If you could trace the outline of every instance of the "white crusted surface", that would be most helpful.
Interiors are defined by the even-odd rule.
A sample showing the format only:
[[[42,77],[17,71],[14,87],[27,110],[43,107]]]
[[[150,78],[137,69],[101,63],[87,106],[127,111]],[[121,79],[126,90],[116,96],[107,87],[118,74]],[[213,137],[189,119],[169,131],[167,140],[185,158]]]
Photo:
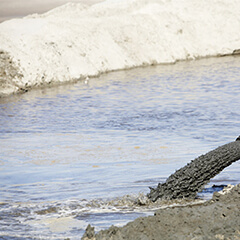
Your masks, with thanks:
[[[21,19],[10,20],[0,24],[0,50],[8,53],[13,59],[13,63],[18,67],[22,77],[12,79],[15,91],[21,88],[36,86],[49,83],[65,82],[90,76],[95,76],[108,71],[123,69],[152,64],[172,63],[178,60],[192,59],[200,57],[213,56],[220,54],[230,54],[236,49],[240,49],[240,0],[216,0],[210,1],[200,0],[126,0],[120,1],[109,0],[102,3],[90,6],[74,3],[70,3],[54,9],[42,15],[35,14]]]

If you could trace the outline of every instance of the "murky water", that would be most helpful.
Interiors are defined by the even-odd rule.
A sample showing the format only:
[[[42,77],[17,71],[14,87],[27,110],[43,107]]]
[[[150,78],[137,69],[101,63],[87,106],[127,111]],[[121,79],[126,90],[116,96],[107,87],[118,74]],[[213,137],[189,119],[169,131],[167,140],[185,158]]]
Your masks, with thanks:
[[[0,100],[0,236],[4,239],[62,239],[66,238],[79,239],[89,222],[99,230],[114,225],[122,225],[137,217],[151,214],[159,205],[146,203],[143,207],[141,200],[148,191],[148,187],[163,181],[172,173],[194,158],[234,139],[240,134],[240,57],[225,57],[178,63],[173,65],[150,67],[109,73],[98,78],[56,88],[35,90],[25,94]],[[200,197],[205,199],[211,197],[213,190],[212,185],[235,184],[240,183],[240,163],[236,162],[211,181]]]

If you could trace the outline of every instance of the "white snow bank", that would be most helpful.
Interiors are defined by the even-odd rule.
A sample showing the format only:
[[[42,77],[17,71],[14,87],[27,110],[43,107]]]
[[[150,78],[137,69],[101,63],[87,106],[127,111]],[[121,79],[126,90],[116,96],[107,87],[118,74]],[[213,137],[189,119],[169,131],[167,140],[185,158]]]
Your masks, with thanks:
[[[8,82],[7,86],[4,90],[4,78],[0,79],[1,93],[11,93],[34,86],[50,83],[65,82],[96,75],[109,71],[130,68],[145,65],[167,63],[172,63],[178,60],[192,59],[200,57],[230,54],[235,50],[240,48],[240,0],[120,0],[108,0],[92,6],[73,3],[66,4],[41,15],[36,14],[20,19],[7,21],[0,24],[0,59],[2,53],[8,53],[12,59],[11,63],[20,74],[4,73]]]

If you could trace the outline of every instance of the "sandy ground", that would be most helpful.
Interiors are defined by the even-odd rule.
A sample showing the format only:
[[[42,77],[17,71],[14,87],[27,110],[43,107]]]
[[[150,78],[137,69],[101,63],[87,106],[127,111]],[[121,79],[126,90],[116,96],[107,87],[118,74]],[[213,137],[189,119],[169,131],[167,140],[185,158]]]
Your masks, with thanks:
[[[168,240],[206,240],[211,239],[228,240],[236,240],[240,239],[240,183],[238,185],[225,192],[225,194],[214,192],[213,198],[205,203],[197,205],[192,205],[181,207],[173,207],[159,210],[152,216],[139,218],[134,221],[129,223],[123,227],[115,227],[113,226],[107,230],[101,231],[95,235],[93,228],[89,225],[82,239],[87,240],[91,239],[94,240],[103,239],[120,240],[124,239],[139,240],[151,240],[155,239]]]
[[[105,1],[103,0],[50,0],[52,1],[46,0],[1,0],[0,3],[0,22],[13,18],[19,18],[30,14],[37,13],[42,13],[61,5],[62,5],[69,2],[74,2],[78,3],[78,2],[90,5],[100,2]]]

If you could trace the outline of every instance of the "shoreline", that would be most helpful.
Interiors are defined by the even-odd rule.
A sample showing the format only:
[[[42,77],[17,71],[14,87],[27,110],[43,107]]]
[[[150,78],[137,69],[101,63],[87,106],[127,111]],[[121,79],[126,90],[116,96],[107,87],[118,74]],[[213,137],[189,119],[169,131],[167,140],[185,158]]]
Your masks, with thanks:
[[[181,240],[195,239],[193,240],[208,239],[240,239],[240,184],[233,186],[229,186],[219,192],[214,192],[212,199],[197,205],[179,206],[157,210],[153,216],[139,218],[129,223],[122,227],[117,227],[113,226],[106,230],[102,230],[95,235],[94,228],[89,225],[88,226],[85,233],[82,238],[82,240],[98,240],[102,239],[109,240],[107,239],[116,240],[129,239],[133,240],[146,239],[155,239],[172,240],[177,239]]]
[[[2,89],[3,91],[6,86],[2,86],[1,78],[1,74],[2,75],[6,74],[4,73],[6,68],[2,68],[1,65],[1,54],[2,52],[0,51],[0,98],[5,98],[10,97],[14,95],[23,94],[29,91],[36,89],[43,89],[57,87],[75,83],[93,78],[97,78],[105,74],[112,73],[110,72],[126,71],[134,69],[148,67],[155,66],[168,65],[172,65],[176,64],[180,62],[195,61],[212,58],[216,58],[231,57],[231,56],[236,57],[240,57],[240,49],[235,49],[232,54],[222,54],[207,56],[199,57],[195,59],[190,59],[178,60],[174,62],[170,63],[162,63],[144,64],[139,66],[135,66],[122,69],[111,70],[99,73],[95,75],[91,75],[81,76],[80,78],[76,79],[71,79],[67,81],[63,82],[53,82],[45,83],[38,85],[31,86],[27,86],[19,88],[15,91],[9,93],[9,92],[5,93],[1,91]],[[15,76],[15,74],[18,74],[14,68],[12,69],[14,70],[10,70],[10,74]],[[7,57],[10,64],[11,63],[12,65],[12,59],[9,57]],[[5,82],[6,85],[11,84],[10,81]],[[10,66],[9,64],[8,68],[12,68],[11,64]]]
[[[57,85],[68,82],[72,82],[91,77],[96,77],[103,73],[145,66],[175,63],[179,61],[191,60],[208,57],[217,56],[236,55],[240,53],[240,36],[239,29],[240,17],[237,11],[240,7],[240,2],[232,1],[225,5],[223,0],[218,0],[219,4],[211,3],[208,9],[205,8],[205,0],[200,4],[196,0],[175,4],[171,2],[157,3],[153,0],[148,1],[140,0],[131,0],[122,2],[106,1],[99,4],[87,5],[76,3],[69,3],[51,10],[43,14],[35,14],[19,19],[14,19],[0,23],[0,96],[7,96],[15,93],[28,91],[36,87]]]

